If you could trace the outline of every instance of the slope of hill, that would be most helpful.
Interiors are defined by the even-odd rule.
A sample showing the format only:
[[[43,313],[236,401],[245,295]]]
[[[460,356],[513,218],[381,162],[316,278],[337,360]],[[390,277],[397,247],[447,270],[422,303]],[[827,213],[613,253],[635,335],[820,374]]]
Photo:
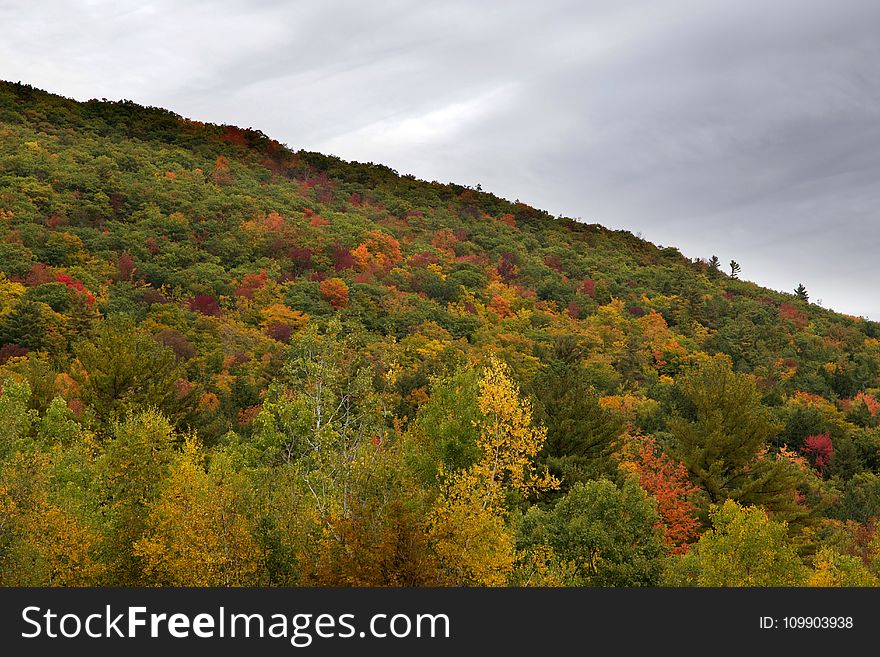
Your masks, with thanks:
[[[0,584],[264,584],[403,585],[460,584],[876,584],[874,518],[880,511],[879,327],[749,283],[623,232],[561,218],[466,187],[420,181],[380,165],[349,163],[312,152],[294,152],[258,131],[192,122],[167,111],[126,102],[74,102],[17,83],[0,86],[0,412]]]

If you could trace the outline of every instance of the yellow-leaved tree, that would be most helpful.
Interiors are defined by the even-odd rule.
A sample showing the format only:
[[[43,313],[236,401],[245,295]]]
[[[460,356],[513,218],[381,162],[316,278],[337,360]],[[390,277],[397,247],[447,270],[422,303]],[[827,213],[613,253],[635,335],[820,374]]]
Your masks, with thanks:
[[[808,577],[806,584],[812,587],[877,587],[880,583],[876,576],[870,572],[861,559],[855,556],[842,554],[830,546],[822,546],[817,552],[813,559],[814,565],[813,571]]]
[[[25,529],[36,558],[32,566],[31,572],[41,571],[41,583],[50,586],[94,586],[105,571],[105,567],[93,557],[101,536],[73,513],[44,499],[40,499],[38,503],[25,518]]]
[[[235,472],[222,454],[215,454],[207,471],[203,465],[204,456],[201,446],[195,438],[187,438],[182,456],[171,467],[166,487],[151,506],[145,535],[134,544],[134,554],[143,560],[145,584],[171,586],[241,586],[255,584],[261,552],[253,537],[253,523],[247,514],[242,477]]]
[[[480,381],[478,402],[481,418],[476,421],[479,429],[478,446],[482,455],[478,462],[466,469],[450,473],[440,472],[441,492],[428,517],[428,536],[437,560],[438,570],[445,583],[461,585],[498,586],[506,583],[516,560],[514,535],[507,523],[506,493],[525,496],[559,487],[559,481],[547,474],[538,475],[533,461],[546,439],[546,428],[533,426],[531,403],[522,397],[505,364],[493,357],[489,362]]]
[[[0,586],[99,586],[106,569],[98,557],[100,550],[100,533],[75,495],[66,500],[57,490],[53,496],[53,471],[58,463],[52,463],[50,455],[42,453],[17,453],[0,471],[0,530]]]

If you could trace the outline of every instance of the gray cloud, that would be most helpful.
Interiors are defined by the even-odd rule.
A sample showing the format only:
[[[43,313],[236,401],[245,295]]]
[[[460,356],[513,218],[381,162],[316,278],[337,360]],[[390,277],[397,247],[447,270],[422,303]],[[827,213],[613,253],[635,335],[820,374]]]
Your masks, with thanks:
[[[880,301],[872,290],[880,225],[875,219],[880,197],[880,4],[866,0],[792,0],[710,3],[703,0],[628,1],[364,2],[329,0],[323,2],[232,0],[206,2],[77,0],[46,2],[0,0],[0,21],[6,26],[0,48],[0,75],[81,99],[124,97],[200,119],[256,127],[296,148],[321,150],[349,159],[380,162],[424,178],[473,184],[560,213],[642,233],[652,241],[679,246],[686,255],[737,258],[747,278],[786,291],[803,281],[813,297],[840,311],[880,319]]]

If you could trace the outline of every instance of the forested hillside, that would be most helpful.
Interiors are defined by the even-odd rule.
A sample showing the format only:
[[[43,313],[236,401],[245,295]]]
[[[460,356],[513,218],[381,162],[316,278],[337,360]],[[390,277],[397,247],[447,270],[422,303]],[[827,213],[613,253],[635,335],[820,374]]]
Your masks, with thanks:
[[[425,182],[383,167],[289,149],[256,130],[204,124],[129,102],[75,102],[19,84],[0,83],[0,585],[110,585],[515,585],[651,586],[656,585],[877,585],[880,574],[880,476],[880,325],[811,305],[806,290],[784,294],[748,283],[710,257],[695,261],[622,232],[563,218],[468,187]]]

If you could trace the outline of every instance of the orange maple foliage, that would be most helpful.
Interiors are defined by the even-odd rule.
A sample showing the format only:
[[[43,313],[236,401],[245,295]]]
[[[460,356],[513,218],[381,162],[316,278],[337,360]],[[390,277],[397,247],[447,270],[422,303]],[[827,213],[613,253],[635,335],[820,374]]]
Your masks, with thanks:
[[[364,268],[368,265],[370,258],[370,252],[365,244],[361,244],[351,251],[351,255],[359,267]]]
[[[216,158],[212,178],[215,183],[223,185],[231,182],[231,175],[229,169],[229,162],[227,158],[221,155]]]
[[[508,225],[512,227],[516,227],[516,220],[513,214],[507,213],[498,217],[499,221]]]
[[[447,229],[442,229],[435,232],[431,240],[431,244],[437,249],[451,255],[454,255],[454,245],[459,242],[454,233]]]
[[[386,271],[403,260],[399,241],[391,235],[381,230],[372,230],[366,234],[363,242],[350,253],[361,268],[369,268],[375,271]]]
[[[336,310],[348,306],[348,287],[342,279],[333,277],[320,282],[320,290],[323,297]]]
[[[236,296],[248,299],[253,299],[255,291],[263,287],[269,279],[264,269],[258,274],[246,274],[243,278],[240,285],[236,287],[235,292]]]
[[[652,436],[633,436],[625,447],[622,467],[637,475],[641,487],[656,499],[661,522],[665,529],[665,539],[671,554],[681,554],[686,553],[690,543],[698,537],[699,523],[696,517],[696,506],[692,500],[699,489],[688,480],[686,466],[665,454]]]
[[[489,308],[501,318],[512,317],[514,314],[510,308],[510,304],[504,297],[497,295],[490,300]]]
[[[286,221],[284,216],[272,210],[262,221],[265,230],[272,232],[279,232],[284,226]]]
[[[803,391],[796,391],[792,396],[792,400],[796,403],[801,404],[808,407],[823,408],[831,409],[833,406],[829,401],[819,395]]]
[[[863,402],[867,408],[869,414],[874,418],[880,410],[880,403],[871,394],[864,392],[859,392],[853,399],[853,403]]]

